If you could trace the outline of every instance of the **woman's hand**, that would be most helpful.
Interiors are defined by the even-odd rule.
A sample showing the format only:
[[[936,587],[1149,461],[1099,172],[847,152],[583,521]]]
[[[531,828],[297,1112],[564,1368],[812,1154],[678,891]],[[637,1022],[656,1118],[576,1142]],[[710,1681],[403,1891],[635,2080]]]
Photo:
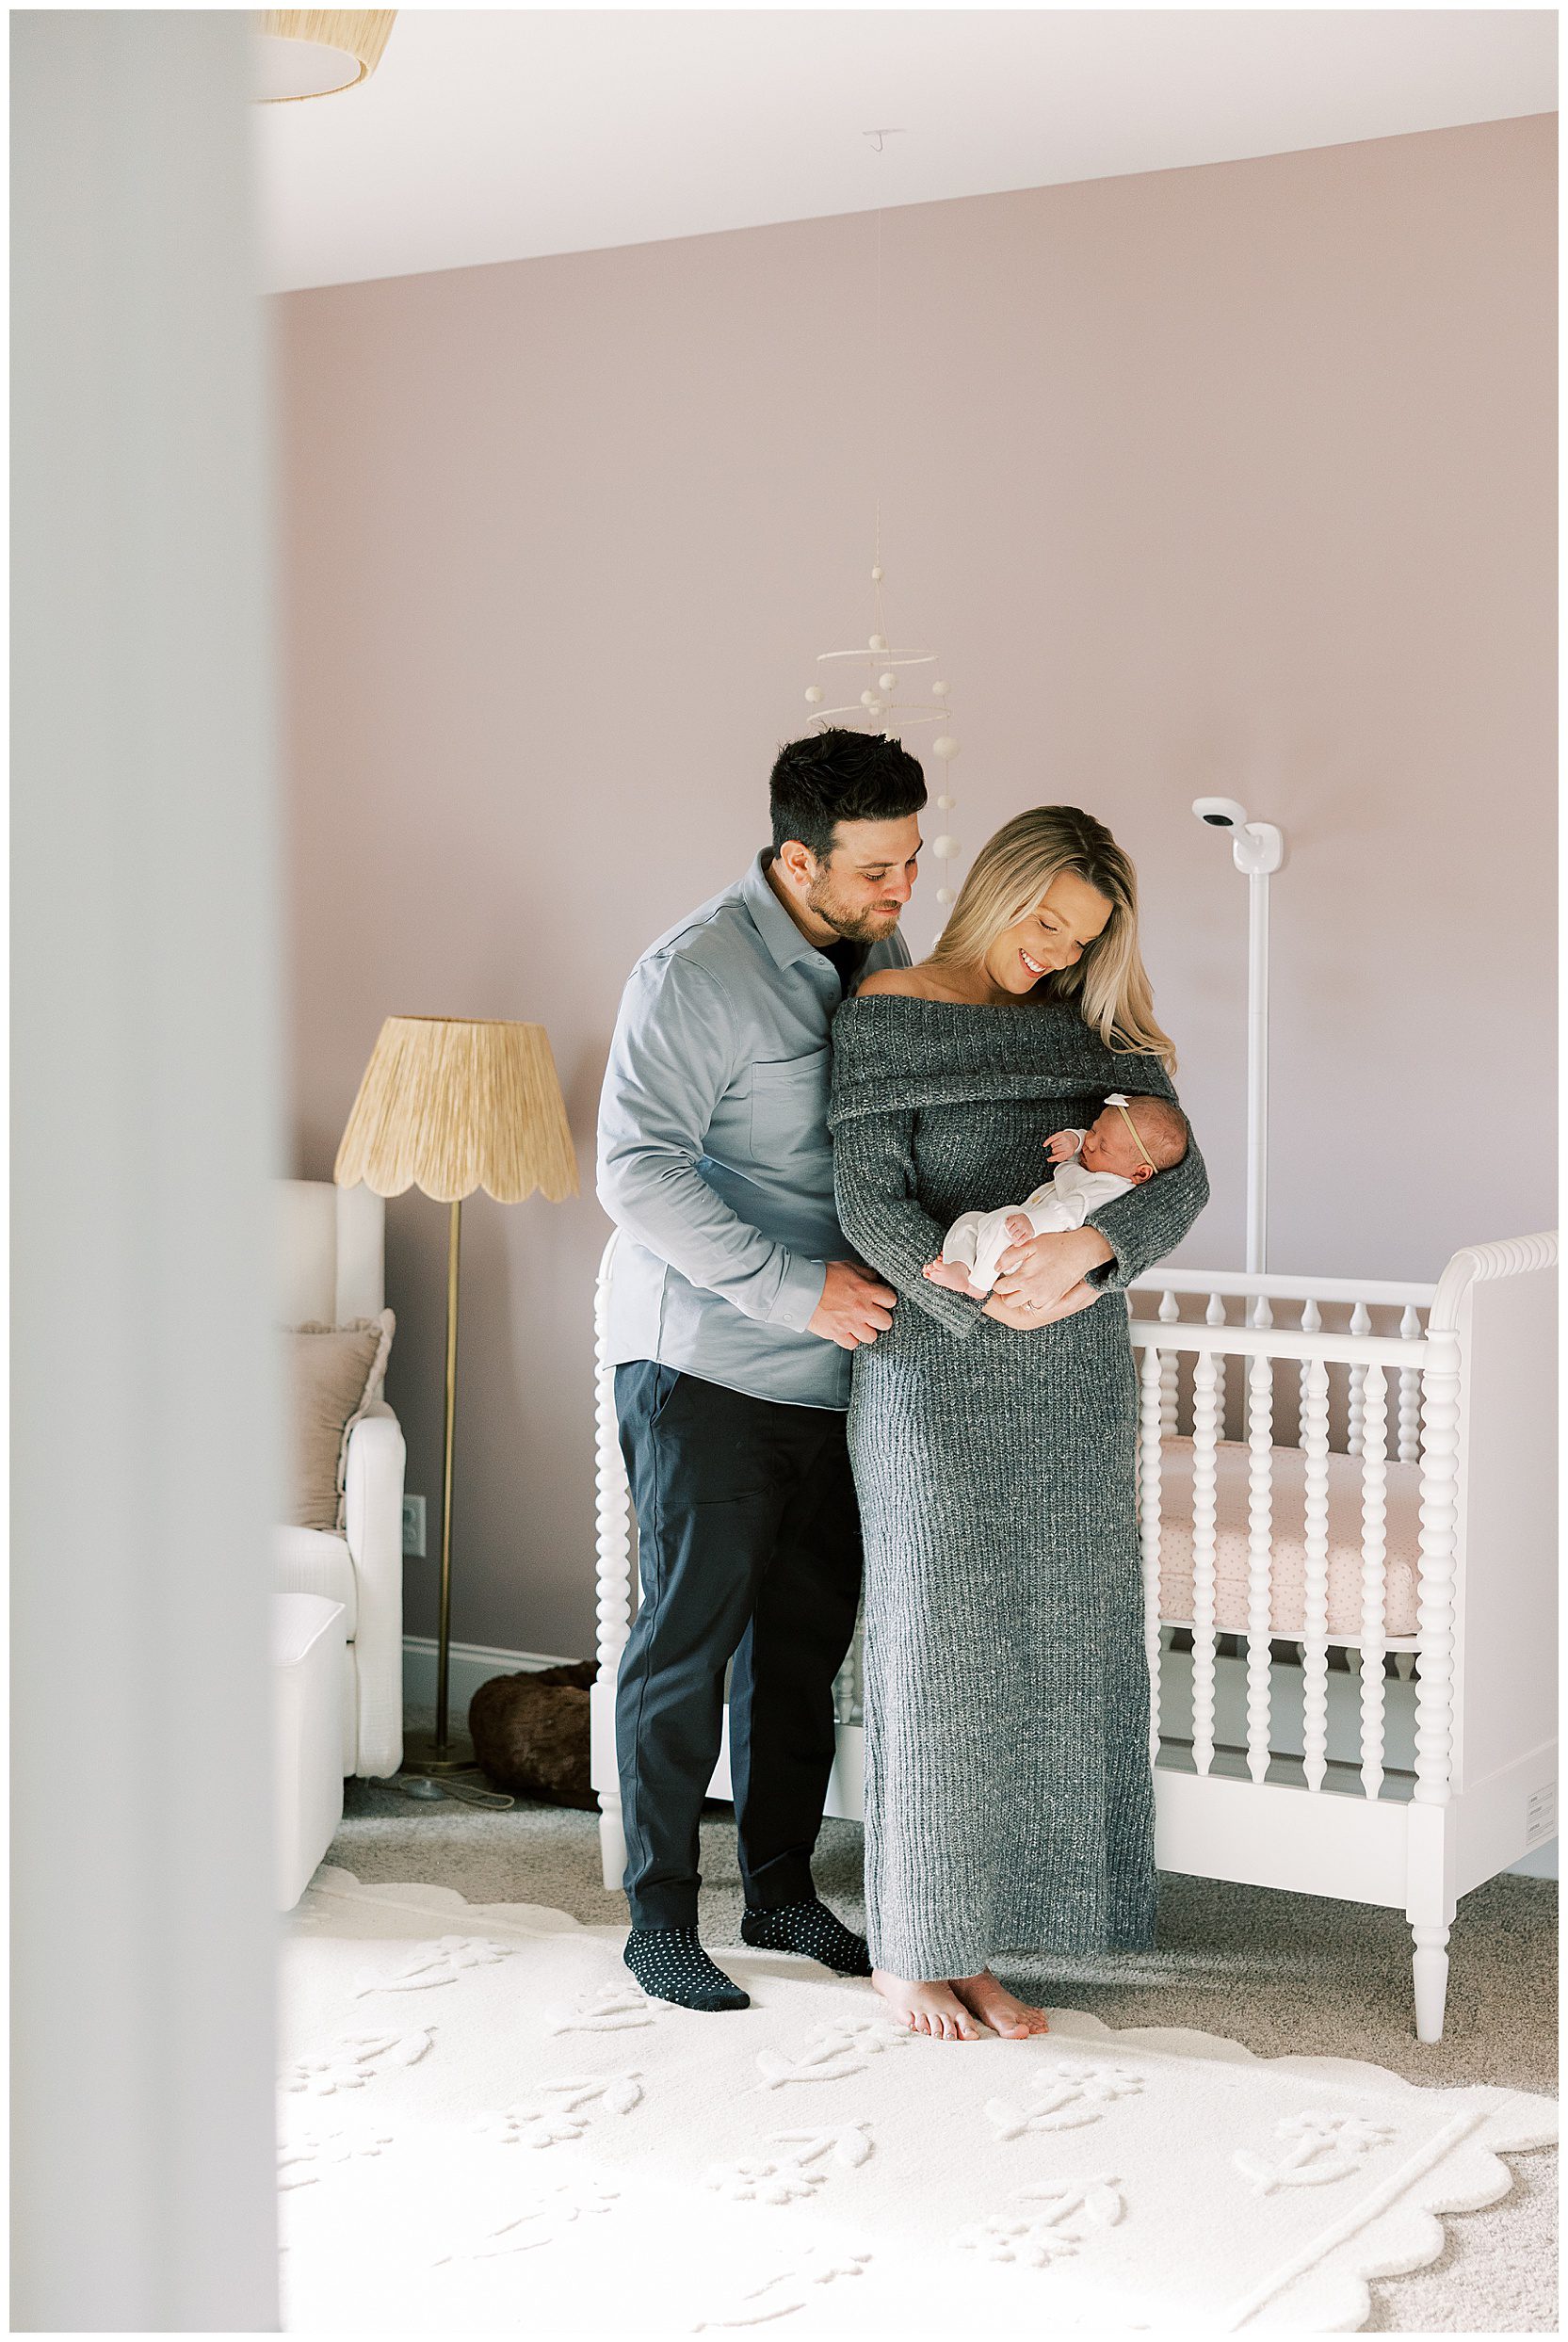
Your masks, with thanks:
[[[1092,1305],[1102,1298],[1101,1290],[1081,1282],[1060,1300],[1043,1309],[1002,1300],[994,1292],[981,1312],[1014,1330],[1032,1331],[1075,1314]]]
[[[1097,1230],[1087,1225],[1079,1229],[1034,1236],[1026,1243],[1010,1246],[1000,1257],[993,1297],[1007,1302],[1034,1304],[1028,1322],[1045,1322],[1043,1313],[1066,1296],[1094,1267],[1114,1257],[1112,1247]]]

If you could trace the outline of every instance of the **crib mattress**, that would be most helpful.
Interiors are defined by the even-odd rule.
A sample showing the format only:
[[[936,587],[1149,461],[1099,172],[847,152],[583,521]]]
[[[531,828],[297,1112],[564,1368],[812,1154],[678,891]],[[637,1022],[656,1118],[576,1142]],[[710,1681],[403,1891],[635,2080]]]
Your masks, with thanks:
[[[1299,1448],[1273,1448],[1270,1632],[1275,1638],[1300,1638],[1304,1630],[1305,1457]],[[1329,1454],[1328,1635],[1334,1640],[1360,1640],[1363,1632],[1362,1558],[1362,1467],[1359,1458]],[[1242,1442],[1220,1442],[1217,1446],[1216,1627],[1224,1632],[1244,1633],[1248,1626],[1250,1450]],[[1191,1624],[1193,1617],[1193,1443],[1189,1437],[1167,1437],[1161,1441],[1160,1617],[1167,1623]],[[1419,1465],[1391,1461],[1386,1467],[1386,1586],[1383,1630],[1386,1639],[1411,1638],[1416,1631],[1419,1581]]]

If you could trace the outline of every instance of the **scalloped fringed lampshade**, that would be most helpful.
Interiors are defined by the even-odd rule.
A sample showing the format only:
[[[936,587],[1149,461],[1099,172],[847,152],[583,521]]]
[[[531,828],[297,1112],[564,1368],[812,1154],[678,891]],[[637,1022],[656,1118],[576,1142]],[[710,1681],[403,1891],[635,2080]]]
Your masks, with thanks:
[[[578,1193],[577,1166],[547,1032],[539,1024],[391,1016],[384,1021],[345,1130],[332,1176],[339,1185],[365,1184],[382,1197],[397,1196],[413,1185],[437,1202],[455,1203],[481,1188],[501,1203],[520,1201],[538,1189],[552,1202]]]
[[[351,89],[370,78],[385,48],[397,11],[264,10],[254,16],[258,103],[293,102]]]

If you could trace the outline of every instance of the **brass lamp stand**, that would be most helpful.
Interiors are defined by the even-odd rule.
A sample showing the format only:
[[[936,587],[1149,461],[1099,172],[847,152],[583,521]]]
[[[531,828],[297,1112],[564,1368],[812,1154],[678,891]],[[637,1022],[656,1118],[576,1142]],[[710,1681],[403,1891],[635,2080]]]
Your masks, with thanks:
[[[409,1796],[510,1805],[512,1801],[448,1779],[476,1769],[468,1736],[451,1734],[449,1713],[452,1507],[461,1201],[480,1187],[499,1202],[518,1202],[537,1188],[554,1202],[577,1192],[576,1163],[547,1035],[542,1026],[497,1020],[388,1018],[381,1028],[347,1125],[333,1173],[338,1185],[365,1184],[381,1196],[400,1195],[412,1185],[449,1206],[436,1732],[408,1736],[400,1782]]]
[[[449,1697],[451,1516],[457,1354],[461,1199],[451,1203],[449,1212],[438,1647],[437,1713],[435,1734],[415,1733],[406,1736],[403,1771],[411,1776],[407,1793],[415,1796],[439,1796],[438,1777],[475,1769],[474,1749],[465,1733],[453,1743],[449,1735]]]

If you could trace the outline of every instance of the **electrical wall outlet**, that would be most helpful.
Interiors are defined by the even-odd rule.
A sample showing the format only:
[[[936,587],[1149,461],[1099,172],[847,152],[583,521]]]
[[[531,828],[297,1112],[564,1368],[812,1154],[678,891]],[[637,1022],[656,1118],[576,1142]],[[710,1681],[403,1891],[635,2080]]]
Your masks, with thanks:
[[[405,1556],[424,1558],[427,1552],[426,1500],[424,1494],[405,1494],[402,1501],[402,1549]]]

